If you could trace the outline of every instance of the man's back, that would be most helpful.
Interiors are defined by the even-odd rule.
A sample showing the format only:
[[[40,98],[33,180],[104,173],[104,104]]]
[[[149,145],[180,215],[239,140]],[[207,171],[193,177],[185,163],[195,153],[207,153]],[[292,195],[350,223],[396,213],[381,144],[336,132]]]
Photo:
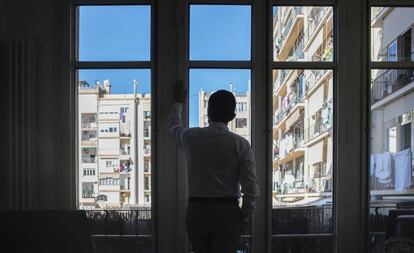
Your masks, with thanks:
[[[186,218],[186,225],[190,240],[197,253],[233,253],[236,249],[243,229],[255,209],[258,194],[254,155],[252,150],[247,140],[229,131],[227,124],[236,117],[234,112],[236,104],[234,94],[224,90],[218,91],[210,96],[208,112],[209,120],[209,126],[205,128],[185,128],[181,119],[182,103],[186,99],[187,93],[182,84],[176,87],[176,103],[173,104],[168,123],[169,132],[178,142],[185,154],[188,167],[188,175],[189,195]],[[243,204],[240,210],[238,200],[243,192]]]
[[[240,197],[240,167],[242,159],[244,159],[250,147],[248,141],[242,137],[229,131],[227,126],[223,123],[212,122],[209,127],[201,128],[192,128],[188,130],[188,139],[187,146],[185,147],[187,155],[189,180],[189,195],[200,197]]]

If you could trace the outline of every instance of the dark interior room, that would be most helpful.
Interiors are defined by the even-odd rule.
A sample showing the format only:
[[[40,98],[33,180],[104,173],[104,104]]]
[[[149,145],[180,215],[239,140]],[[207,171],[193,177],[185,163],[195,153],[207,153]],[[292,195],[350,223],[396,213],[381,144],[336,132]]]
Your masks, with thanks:
[[[414,253],[414,0],[0,0],[0,107],[2,111],[1,137],[2,162],[0,182],[0,252],[161,253]]]

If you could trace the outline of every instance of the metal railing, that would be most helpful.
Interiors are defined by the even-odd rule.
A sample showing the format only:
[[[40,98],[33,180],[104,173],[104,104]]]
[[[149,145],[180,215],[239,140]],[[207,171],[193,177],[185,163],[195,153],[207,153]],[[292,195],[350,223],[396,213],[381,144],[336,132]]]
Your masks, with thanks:
[[[318,7],[318,10],[316,11],[308,17],[308,27],[306,31],[305,32],[305,43],[308,43],[310,39],[313,35],[320,23],[322,19],[331,7]]]
[[[97,127],[97,123],[95,122],[83,122],[85,123],[81,123],[81,128],[95,128]]]
[[[324,69],[317,69],[313,70],[309,70],[311,74],[306,78],[305,83],[305,93],[307,94],[312,88],[325,74],[328,70]]]
[[[315,122],[308,127],[305,131],[305,142],[308,142],[313,139],[321,135],[331,129],[332,129],[333,125],[333,114],[332,107],[328,106],[328,111],[326,116],[317,118]],[[315,114],[321,113],[322,110],[326,110],[326,108],[322,108]]]
[[[278,88],[282,85],[286,78],[289,70],[283,69],[281,70],[277,70],[279,71],[278,75],[279,74],[277,79],[275,83],[274,90],[274,92],[276,92]]]
[[[288,19],[287,23],[283,30],[282,34],[280,36],[277,40],[276,44],[278,45],[279,49],[281,49],[286,39],[288,34],[292,27],[294,23],[293,21],[295,20],[298,15],[302,15],[303,13],[303,7],[298,6],[294,6],[292,10],[292,12],[289,18]]]
[[[97,143],[96,138],[94,139],[82,139],[81,142],[81,146],[96,146]]]
[[[87,157],[85,157],[81,159],[82,163],[96,163],[97,159],[95,158]]]
[[[304,99],[303,96],[298,96],[296,95],[291,97],[287,108],[279,109],[278,112],[275,113],[274,120],[274,126],[278,125],[285,117],[287,117],[291,110],[292,109],[298,104],[301,103],[303,103]]]
[[[92,235],[141,235],[152,236],[152,227],[151,208],[139,208],[131,210],[86,210],[87,217],[91,223],[91,230]]]
[[[378,76],[371,84],[371,105],[386,97],[390,95],[401,88],[414,81],[414,70],[403,70],[391,69],[385,71]]]
[[[83,190],[82,193],[82,198],[94,198],[97,196],[95,195],[93,190]]]

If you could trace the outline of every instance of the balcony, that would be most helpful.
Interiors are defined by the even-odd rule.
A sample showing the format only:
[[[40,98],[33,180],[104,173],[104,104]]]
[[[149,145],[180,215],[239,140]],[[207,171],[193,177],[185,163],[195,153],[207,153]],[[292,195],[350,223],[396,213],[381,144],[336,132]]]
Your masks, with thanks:
[[[97,123],[95,122],[82,122],[81,125],[81,129],[83,130],[87,129],[89,130],[93,129],[91,130],[96,130],[97,126]]]
[[[299,150],[303,147],[304,141],[303,128],[299,127],[299,128],[294,130],[294,134],[287,135],[277,143],[275,148],[274,149],[273,159],[280,161],[287,160],[291,160],[303,153],[303,150]]]
[[[304,35],[305,37],[305,46],[306,50],[308,48],[310,43],[313,39],[315,35],[316,31],[318,31],[322,25],[324,18],[327,14],[331,12],[332,8],[333,7],[318,7],[318,9],[308,16],[308,24],[307,22],[308,27],[307,28]]]
[[[81,140],[81,146],[90,147],[96,147],[97,141],[96,143],[96,139],[83,139],[85,140]]]
[[[305,82],[305,92],[306,96],[313,90],[315,90],[312,88],[319,86],[321,80],[324,80],[325,77],[328,76],[328,73],[331,73],[331,70],[322,69],[316,70],[317,69],[313,70],[309,70],[310,72],[310,73],[306,79]]]
[[[275,42],[276,46],[276,55],[280,56],[282,55],[286,55],[285,48],[286,43],[291,39],[292,30],[293,31],[295,27],[299,24],[299,29],[302,29],[303,25],[303,7],[295,6],[296,7],[292,7],[291,13],[287,20],[286,25],[284,25],[281,35],[277,38]],[[299,23],[300,17],[302,21],[302,22]],[[283,58],[285,57],[280,57]]]
[[[144,149],[144,155],[146,156],[150,156],[151,154],[151,146],[145,146]]]
[[[399,70],[393,69],[391,70],[387,70],[378,76],[371,84],[371,105],[373,105],[388,97],[391,97],[395,93],[409,84],[414,82],[414,70]]]
[[[291,70],[281,69],[283,70],[278,70],[278,76],[275,82],[274,87],[274,93],[276,96],[279,92],[278,93],[279,88],[283,85],[287,78]]]
[[[315,113],[316,121],[308,127],[305,132],[305,141],[307,144],[319,136],[320,136],[332,129],[333,125],[333,115],[332,104],[330,101],[327,106],[325,108],[321,108],[318,112]]]
[[[96,194],[94,194],[93,190],[86,190],[82,191],[82,198],[95,198],[96,196]]]
[[[97,161],[98,160],[94,157],[82,157],[81,162],[84,163],[96,163]]]
[[[333,61],[333,39],[332,34],[326,37],[320,47],[318,48],[312,57],[312,61]]]
[[[283,97],[282,107],[276,114],[275,112],[274,121],[274,127],[279,127],[294,111],[296,105],[303,105],[303,96],[299,96],[293,95],[295,96],[287,96]]]

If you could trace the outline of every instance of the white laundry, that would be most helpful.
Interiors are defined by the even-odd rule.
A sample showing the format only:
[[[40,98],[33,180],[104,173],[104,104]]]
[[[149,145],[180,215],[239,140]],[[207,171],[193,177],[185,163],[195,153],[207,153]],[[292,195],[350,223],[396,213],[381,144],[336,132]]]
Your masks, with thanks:
[[[395,176],[395,191],[399,192],[404,191],[407,187],[411,185],[412,181],[412,154],[410,149],[407,149],[400,152],[394,154]]]
[[[375,174],[375,155],[373,154],[371,154],[370,159],[370,176],[374,176]]]
[[[376,176],[379,180],[380,184],[381,183],[387,184],[392,182],[392,154],[389,152],[385,152],[387,153],[377,154],[375,156],[376,172]]]
[[[286,143],[285,139],[282,139],[280,142],[280,146],[279,157],[282,158],[285,156],[286,152]]]

